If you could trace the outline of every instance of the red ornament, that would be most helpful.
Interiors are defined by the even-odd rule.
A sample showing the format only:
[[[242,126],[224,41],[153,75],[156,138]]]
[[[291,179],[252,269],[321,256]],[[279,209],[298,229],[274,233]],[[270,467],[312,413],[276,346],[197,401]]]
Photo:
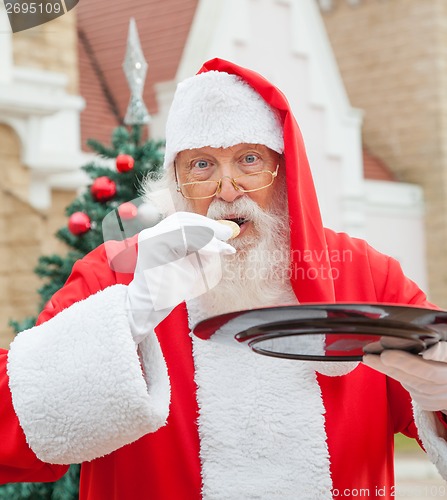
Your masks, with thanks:
[[[121,219],[126,220],[134,219],[137,215],[138,214],[138,210],[136,206],[132,203],[130,202],[125,202],[118,207],[118,213]]]
[[[116,158],[116,167],[118,171],[122,173],[125,172],[132,170],[134,166],[135,161],[133,157],[129,155],[125,154],[119,154]]]
[[[83,234],[87,232],[91,229],[91,221],[88,215],[82,212],[75,212],[69,217],[68,224],[68,228],[71,233],[75,235],[79,235]]]
[[[110,200],[116,193],[116,183],[107,176],[97,177],[90,188],[92,196],[98,201],[103,202]]]

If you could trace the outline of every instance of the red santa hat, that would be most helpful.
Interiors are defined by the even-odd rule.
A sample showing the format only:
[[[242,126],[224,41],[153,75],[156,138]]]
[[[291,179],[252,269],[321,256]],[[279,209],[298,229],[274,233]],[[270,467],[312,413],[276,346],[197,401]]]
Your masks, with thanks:
[[[218,71],[209,71],[187,79],[178,85],[169,114],[166,127],[166,145],[164,167],[171,167],[176,156],[180,151],[208,146],[218,148],[224,148],[243,143],[262,144],[281,154],[284,149],[283,133],[278,113],[270,107],[253,88],[236,75]]]
[[[281,91],[258,73],[225,60],[216,58],[204,63],[198,75],[217,72],[233,75],[244,82],[265,102],[267,106],[279,120],[279,125],[283,139],[283,151],[286,172],[291,246],[290,280],[295,293],[300,302],[335,302],[335,279],[331,272],[331,263],[329,256],[325,230],[321,219],[320,210],[301,132],[286,98]],[[237,128],[237,144],[246,140],[242,134],[241,126]],[[188,120],[188,125],[183,132],[188,133],[192,126]],[[237,123],[227,123],[227,127],[236,127]],[[244,128],[250,124],[244,123]],[[259,142],[258,139],[250,142]]]

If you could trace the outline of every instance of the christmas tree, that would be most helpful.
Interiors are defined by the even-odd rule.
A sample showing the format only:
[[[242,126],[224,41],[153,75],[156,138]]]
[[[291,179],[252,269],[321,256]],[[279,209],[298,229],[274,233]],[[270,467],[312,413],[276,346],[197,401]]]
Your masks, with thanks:
[[[69,249],[65,256],[51,255],[39,257],[35,273],[46,281],[38,291],[40,297],[39,312],[55,292],[61,288],[70,274],[74,263],[103,242],[103,221],[106,215],[115,210],[124,223],[127,237],[158,222],[158,213],[142,201],[140,189],[143,179],[150,177],[157,177],[161,169],[163,157],[163,142],[142,139],[142,125],[134,125],[129,129],[125,127],[119,127],[114,130],[110,148],[94,140],[87,141],[91,148],[103,158],[114,160],[116,169],[101,165],[94,161],[82,167],[91,180],[90,184],[66,209],[67,225],[56,232],[56,237],[67,245]],[[78,498],[79,466],[71,466],[69,472],[60,480],[54,483],[19,483],[0,486],[0,499],[15,500],[34,499],[69,500]],[[10,322],[17,332],[33,326],[37,317],[31,317],[19,322]]]
[[[88,188],[66,208],[67,225],[56,232],[56,237],[67,245],[70,250],[64,257],[53,255],[39,257],[35,271],[38,276],[47,280],[38,291],[40,298],[38,310],[42,309],[55,292],[61,288],[71,272],[73,264],[104,241],[102,223],[104,218],[109,212],[116,210],[121,220],[126,221],[126,236],[130,236],[157,222],[157,214],[148,206],[143,203],[140,190],[142,180],[147,177],[157,176],[161,167],[163,156],[163,143],[149,140],[142,143],[142,126],[136,125],[129,130],[124,127],[118,127],[113,133],[111,146],[107,147],[94,140],[88,140],[89,146],[103,158],[114,159],[116,170],[93,162],[81,167],[93,181]],[[10,322],[16,331],[21,331],[34,325],[37,317],[31,317],[19,322]]]

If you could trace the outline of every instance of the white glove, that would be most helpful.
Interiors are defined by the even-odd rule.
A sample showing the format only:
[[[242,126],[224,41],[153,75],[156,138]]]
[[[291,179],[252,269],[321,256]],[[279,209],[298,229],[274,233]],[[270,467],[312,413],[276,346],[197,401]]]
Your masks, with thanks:
[[[440,342],[424,351],[421,356],[398,350],[385,350],[379,355],[365,355],[362,360],[366,365],[399,381],[410,394],[414,401],[418,403],[421,408],[428,411],[447,411],[447,342]]]
[[[128,288],[127,303],[129,320],[134,340],[138,344],[181,302],[197,297],[217,285],[221,278],[221,254],[233,254],[236,250],[222,240],[227,240],[232,234],[231,228],[201,215],[187,212],[178,212],[169,216],[154,227],[143,230],[138,236],[138,255],[134,277]]]

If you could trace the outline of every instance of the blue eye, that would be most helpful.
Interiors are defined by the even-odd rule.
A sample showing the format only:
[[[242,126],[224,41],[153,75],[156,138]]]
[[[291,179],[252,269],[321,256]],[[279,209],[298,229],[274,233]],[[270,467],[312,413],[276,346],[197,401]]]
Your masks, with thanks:
[[[244,161],[249,164],[254,163],[257,161],[258,157],[256,155],[252,154],[249,154],[245,156]]]
[[[204,160],[199,160],[195,162],[194,161],[193,166],[198,168],[199,169],[203,169],[208,167],[209,165],[208,161]]]

